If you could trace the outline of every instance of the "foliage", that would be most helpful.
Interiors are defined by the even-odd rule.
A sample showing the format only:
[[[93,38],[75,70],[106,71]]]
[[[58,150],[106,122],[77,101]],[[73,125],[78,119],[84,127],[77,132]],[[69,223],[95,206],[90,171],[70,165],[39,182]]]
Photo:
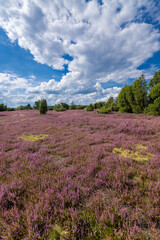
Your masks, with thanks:
[[[36,100],[33,106],[33,109],[39,110],[40,104],[41,101],[39,99],[37,102]]]
[[[148,88],[147,87],[147,83],[143,74],[138,78],[138,79],[134,81],[130,88],[129,94],[128,94],[130,97],[129,101],[132,108],[132,112],[135,113],[140,114],[138,113],[143,113],[144,109],[147,105],[147,92]]]
[[[69,105],[67,103],[61,102],[61,104],[60,104],[63,109],[64,107],[67,111],[69,109]]]
[[[72,100],[70,107],[68,108],[71,110],[76,110],[76,106]]]
[[[61,111],[65,111],[70,107],[65,103],[59,103],[61,104],[57,104],[55,105],[53,110],[60,112]]]
[[[128,92],[130,88],[128,87],[130,86],[125,85],[121,90],[118,97],[118,102],[119,112],[123,113],[124,112],[132,112],[132,109],[130,103],[128,99]]]
[[[108,114],[112,112],[112,109],[108,107],[107,109],[105,106],[101,107],[97,112],[100,114]]]
[[[114,102],[114,98],[112,97],[111,96],[105,104],[106,109],[107,108],[111,108],[111,104],[112,106]]]
[[[155,85],[150,89],[149,97],[150,99],[151,104],[156,98],[160,97],[160,83],[159,83]]]
[[[15,111],[15,109],[10,107],[7,107],[7,111]]]
[[[99,109],[106,104],[104,103],[106,102],[98,102],[94,104],[93,103],[94,109]]]
[[[46,99],[42,99],[40,102],[40,104],[39,108],[40,114],[46,114],[47,112],[47,103]]]
[[[28,105],[20,105],[18,108],[17,106],[17,110],[31,110],[32,108],[30,104],[26,104]]]
[[[7,106],[3,104],[0,104],[0,111],[6,111],[7,110]]]
[[[118,97],[118,100],[119,112],[131,112],[139,114],[139,113],[143,113],[145,107],[147,106],[148,102],[147,89],[148,91],[147,83],[143,74],[139,77],[139,78],[134,81],[132,85],[129,86],[125,85],[126,86],[122,88]]]
[[[94,110],[94,106],[91,104],[90,104],[86,107],[86,111],[93,111]]]
[[[155,99],[153,103],[149,104],[147,108],[145,109],[144,113],[148,115],[160,115],[160,97],[159,97]]]
[[[47,106],[47,109],[50,110],[54,110],[54,106]]]
[[[87,106],[83,105],[76,105],[76,109],[78,110],[79,109],[83,109]]]
[[[150,88],[151,88],[157,84],[160,83],[160,70],[158,70],[154,75],[152,79],[150,80],[148,85],[149,87]]]

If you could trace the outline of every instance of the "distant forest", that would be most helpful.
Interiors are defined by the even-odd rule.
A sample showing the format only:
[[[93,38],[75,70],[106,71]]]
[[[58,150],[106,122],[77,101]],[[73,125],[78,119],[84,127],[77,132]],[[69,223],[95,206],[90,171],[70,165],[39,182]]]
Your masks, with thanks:
[[[62,111],[80,109],[86,109],[86,111],[92,111],[97,108],[97,112],[101,114],[105,114],[110,113],[116,111],[122,113],[134,113],[138,114],[143,113],[149,115],[160,115],[160,69],[154,75],[152,79],[147,83],[144,75],[142,74],[139,78],[134,81],[132,85],[125,85],[121,90],[117,98],[110,97],[107,102],[97,102],[93,104],[89,104],[88,106],[82,105],[77,105],[72,102],[69,106],[67,103],[62,102],[53,106],[46,106],[47,110],[45,112],[46,114],[48,109],[49,110]],[[29,110],[31,109],[40,110],[41,101],[45,99],[34,102],[36,103],[32,106],[29,104],[25,105],[21,105],[16,108],[10,108],[3,104],[0,104],[0,111],[4,111],[25,110]]]

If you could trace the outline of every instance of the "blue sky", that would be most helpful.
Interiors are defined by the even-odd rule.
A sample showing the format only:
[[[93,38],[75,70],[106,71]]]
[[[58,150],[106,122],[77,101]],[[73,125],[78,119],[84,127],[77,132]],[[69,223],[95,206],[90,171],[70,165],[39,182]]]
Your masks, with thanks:
[[[130,84],[143,73],[148,81],[153,75],[160,68],[160,3],[156,0],[114,0],[114,1],[102,0],[104,1],[94,0],[87,1],[83,0],[45,0],[24,0],[23,2],[19,0],[7,0],[4,2],[0,0],[0,103],[15,107],[21,104],[33,103],[43,97],[47,99],[49,105],[53,105],[62,101],[70,104],[73,101],[78,104],[86,104],[93,103],[97,101],[106,101],[110,96],[117,97],[120,90],[125,84]]]

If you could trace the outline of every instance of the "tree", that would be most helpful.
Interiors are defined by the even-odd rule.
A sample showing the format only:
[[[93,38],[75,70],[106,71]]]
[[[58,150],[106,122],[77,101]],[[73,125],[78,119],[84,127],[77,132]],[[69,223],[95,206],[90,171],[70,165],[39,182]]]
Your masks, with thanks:
[[[86,111],[93,111],[94,110],[94,106],[91,104],[90,104],[86,107]]]
[[[39,99],[37,102],[36,100],[33,106],[33,108],[39,110],[40,103],[41,101]]]
[[[110,107],[106,108],[107,107],[103,106],[97,111],[99,114],[108,114],[112,112],[112,109]]]
[[[138,79],[134,81],[131,87],[132,95],[132,104],[130,101],[131,105],[133,114],[134,113],[143,113],[144,109],[147,105],[147,89],[148,91],[147,83],[145,79],[145,76],[142,74]]]
[[[76,106],[72,100],[70,107],[68,108],[71,110],[75,110],[76,108]]]
[[[129,86],[125,85],[121,90],[118,97],[118,102],[119,112],[132,112],[132,109],[130,104],[128,100],[128,96],[127,94],[129,90]]]
[[[69,109],[69,105],[67,103],[61,102],[61,104],[60,105],[67,110]]]
[[[156,98],[160,97],[160,83],[157,83],[157,84],[153,86],[150,90],[149,96],[150,100],[150,102],[153,102]]]
[[[149,104],[149,105],[145,110],[145,114],[150,115],[160,115],[160,97],[159,97],[155,99],[153,103]]]
[[[111,106],[114,102],[114,98],[112,97],[111,96],[105,104],[105,108],[110,108]]]
[[[7,110],[7,106],[3,104],[0,104],[0,111],[6,111]]]
[[[104,104],[105,106],[105,102],[98,102],[94,104],[93,103],[94,109],[100,109]]]
[[[40,102],[40,104],[39,108],[40,114],[46,114],[47,112],[47,103],[46,99],[42,99]]]
[[[160,83],[160,70],[158,70],[154,75],[152,79],[150,81],[148,85],[150,88],[156,85],[156,84]]]

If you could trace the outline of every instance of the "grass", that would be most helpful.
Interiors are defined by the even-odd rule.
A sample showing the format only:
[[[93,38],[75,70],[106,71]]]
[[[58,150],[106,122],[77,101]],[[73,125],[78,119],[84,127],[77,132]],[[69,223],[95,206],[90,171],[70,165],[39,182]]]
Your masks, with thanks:
[[[117,154],[124,158],[130,158],[137,162],[147,162],[149,161],[151,156],[155,156],[153,155],[152,154],[148,152],[144,153],[143,154],[137,151],[127,150],[129,149],[118,148],[114,148],[113,151],[113,153]],[[145,150],[147,149],[146,146],[141,145],[137,145],[135,146],[139,149],[143,149]]]
[[[17,138],[20,139],[21,139],[26,142],[32,142],[41,140],[47,137],[49,135],[44,134],[36,135],[31,134],[29,135],[23,135]]]

